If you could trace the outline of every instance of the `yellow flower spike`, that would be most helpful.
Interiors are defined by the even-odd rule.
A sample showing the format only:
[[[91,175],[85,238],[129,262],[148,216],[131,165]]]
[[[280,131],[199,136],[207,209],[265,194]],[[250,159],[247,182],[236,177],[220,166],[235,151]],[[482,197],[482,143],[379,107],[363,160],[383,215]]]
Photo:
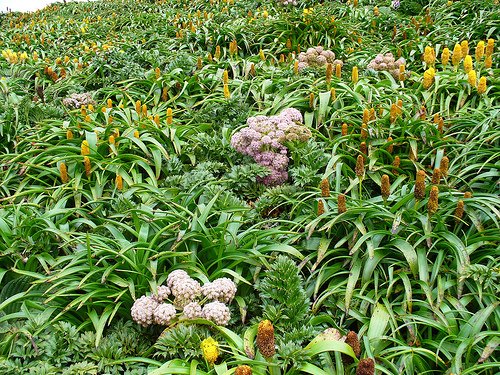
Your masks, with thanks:
[[[87,114],[84,118],[84,121],[87,122],[91,122],[91,117],[88,115]]]
[[[223,86],[224,97],[227,99],[229,99],[231,95],[230,92],[229,87],[227,83],[226,82]]]
[[[55,61],[56,65],[60,65],[62,63],[62,59],[59,57],[57,57]]]
[[[360,152],[363,156],[366,161],[366,155],[368,155],[368,148],[366,142],[365,143],[364,141],[360,143],[359,150]]]
[[[388,147],[387,145],[387,150],[391,155],[394,149],[393,139],[390,135],[387,139]]]
[[[221,50],[219,45],[217,45],[216,48],[214,56],[214,58],[218,60],[219,59],[220,59],[221,54]]]
[[[290,39],[288,38],[286,42],[286,48],[290,50],[291,48],[292,50],[292,43]]]
[[[466,73],[468,73],[473,69],[473,65],[472,58],[470,55],[466,55],[464,59],[464,69]]]
[[[259,56],[261,61],[265,61],[266,59],[265,55],[262,49],[260,49],[259,52]]]
[[[257,76],[256,75],[256,72],[254,63],[251,63],[250,68],[249,74],[253,77]]]
[[[228,71],[226,70],[224,70],[223,75],[223,82],[224,84],[228,84],[229,79],[228,75]]]
[[[296,76],[299,72],[298,65],[299,67],[299,63],[300,62],[296,61],[294,63],[294,74],[296,74]]]
[[[479,94],[483,94],[485,93],[487,88],[487,84],[486,77],[481,77],[477,86],[477,90]]]
[[[358,67],[356,66],[355,65],[352,69],[352,73],[351,78],[352,81],[355,85],[358,81]]]
[[[399,77],[398,77],[400,81],[404,81],[405,77],[405,65],[400,65],[399,68]]]
[[[36,61],[38,60],[38,56],[39,57],[37,52],[35,52],[37,51],[33,52],[33,60]]]
[[[400,157],[396,155],[394,158],[392,165],[394,168],[393,167],[392,173],[396,175],[399,174],[398,170],[400,166]]]
[[[370,112],[368,108],[365,108],[363,111],[363,116],[362,123],[365,124],[369,122],[370,118]]]
[[[337,198],[337,206],[338,214],[341,214],[346,212],[347,211],[346,200],[346,196],[343,194],[339,194]]]
[[[147,105],[145,104],[143,104],[141,109],[142,115],[142,116],[147,117],[148,112]]]
[[[262,14],[263,18],[266,19],[268,18],[269,14],[267,11],[268,10],[264,10]]]
[[[348,127],[347,123],[343,123],[341,129],[341,135],[343,136],[347,136],[348,132]]]
[[[238,49],[237,43],[236,40],[234,40],[230,42],[229,51],[230,55],[235,55],[237,53]]]
[[[494,48],[494,39],[490,38],[491,39],[488,39],[485,51],[486,56],[491,56],[493,54]]]
[[[335,88],[331,88],[330,93],[331,100],[332,102],[336,100],[336,92]]]
[[[112,99],[108,98],[107,101],[107,106],[108,108],[112,108],[113,106],[113,104]]]
[[[477,87],[477,76],[475,70],[472,70],[468,72],[468,80],[469,84],[473,87]]]
[[[69,140],[73,139],[74,136],[72,131],[69,128],[66,133],[67,140]]]
[[[115,182],[116,189],[121,191],[122,189],[123,191],[123,180],[122,176],[117,173],[116,175]]]
[[[467,40],[465,40],[461,42],[460,47],[461,45],[461,50],[462,56],[465,56],[469,54],[469,45]]]
[[[161,72],[159,68],[157,66],[155,69],[155,78],[158,79],[160,78],[161,74]]]
[[[446,47],[445,47],[442,52],[441,59],[442,65],[446,67],[449,62],[450,56],[450,50]]]
[[[84,156],[83,160],[85,173],[87,177],[89,177],[91,173],[91,164],[90,160],[88,156]]]
[[[160,124],[160,118],[158,114],[155,115],[153,120],[156,125],[159,126]]]
[[[140,100],[137,100],[135,104],[135,109],[136,111],[140,116],[141,112],[141,108],[142,104]]]
[[[66,55],[64,58],[64,63],[67,64],[70,60],[69,56]]]
[[[69,181],[69,177],[68,176],[66,164],[63,162],[61,162],[59,166],[60,176],[61,180],[63,183],[67,183]]]
[[[492,57],[491,55],[486,57],[485,62],[484,64],[485,68],[490,69],[492,66]]]
[[[81,144],[81,155],[85,156],[90,154],[90,148],[89,144],[87,140],[83,140]]]
[[[437,212],[438,206],[438,198],[439,190],[437,186],[432,186],[430,193],[430,195],[427,206],[428,212],[430,216]]]
[[[425,178],[426,176],[425,171],[421,170],[420,169],[417,173],[415,183],[414,196],[417,201],[422,200],[425,196]]]
[[[381,14],[380,13],[378,6],[374,6],[373,11],[374,16],[377,17]]]
[[[89,104],[87,108],[88,108],[89,111],[93,112],[94,110],[94,106],[91,104]]]
[[[251,375],[253,374],[252,369],[250,366],[246,365],[239,365],[235,370],[234,375]]]
[[[369,114],[369,121],[375,121],[376,119],[375,109],[372,107],[371,109],[370,107]]]
[[[460,45],[458,44],[456,44],[453,50],[452,57],[452,63],[454,66],[458,66],[462,58],[462,50]]]
[[[161,98],[163,102],[164,102],[168,101],[169,97],[168,93],[168,89],[167,87],[163,87],[162,92]]]
[[[326,72],[326,82],[328,86],[331,82],[331,80],[333,72],[333,65],[331,63],[327,63]]]
[[[458,224],[461,221],[464,214],[464,202],[463,200],[459,200],[457,203],[456,209],[454,214],[456,223]]]
[[[111,145],[115,145],[116,141],[115,142],[115,137],[114,135],[110,135],[109,138],[109,144]]]
[[[258,327],[256,343],[257,347],[260,352],[264,357],[264,358],[268,359],[274,356],[276,352],[275,345],[274,328],[272,324],[269,320],[264,320],[259,323]]]
[[[336,77],[340,79],[341,77],[341,72],[342,68],[341,64],[336,64],[335,67],[335,73]]]
[[[429,68],[424,72],[423,81],[423,86],[426,90],[427,89],[433,84],[435,76],[435,71],[433,68]]]
[[[314,107],[314,102],[315,96],[313,92],[311,92],[309,96],[309,106],[312,110]]]
[[[330,197],[330,185],[328,179],[324,179],[320,182],[321,196],[324,197]]]
[[[173,121],[173,116],[172,109],[170,108],[168,108],[166,112],[166,121],[167,125],[171,125]]]
[[[435,168],[433,171],[432,179],[431,183],[434,185],[438,185],[440,183],[441,173],[440,169],[439,168]]]
[[[360,137],[363,140],[367,138],[368,136],[368,127],[366,123],[363,123],[361,128]]]
[[[140,134],[138,130],[135,130],[133,134],[135,138],[139,139],[140,138]]]
[[[484,41],[479,41],[476,47],[475,52],[475,57],[478,62],[483,58],[485,51],[485,46]]]
[[[390,122],[391,124],[395,122],[398,116],[398,108],[396,103],[392,103],[391,105],[390,112]]]
[[[211,365],[215,363],[219,356],[219,346],[217,342],[211,337],[209,337],[201,342],[201,345],[200,345],[204,359]]]
[[[317,216],[320,216],[325,213],[325,209],[323,200],[320,199],[318,202],[317,211]]]
[[[102,106],[101,109],[101,111],[102,113],[106,113],[107,111],[107,107],[106,106]]]
[[[434,65],[435,61],[435,50],[431,46],[427,46],[425,47],[424,58],[424,62],[429,66],[430,66]]]
[[[449,164],[449,158],[446,156],[445,156],[441,159],[440,166],[440,170],[441,176],[446,177],[448,176]]]
[[[355,173],[358,178],[362,179],[365,173],[364,157],[362,155],[358,155],[357,158],[355,168]]]
[[[402,114],[402,111],[403,103],[402,99],[398,99],[397,104],[397,114],[400,115]]]
[[[383,198],[384,201],[386,201],[390,195],[390,180],[388,175],[386,174],[384,174],[381,179],[381,194]]]

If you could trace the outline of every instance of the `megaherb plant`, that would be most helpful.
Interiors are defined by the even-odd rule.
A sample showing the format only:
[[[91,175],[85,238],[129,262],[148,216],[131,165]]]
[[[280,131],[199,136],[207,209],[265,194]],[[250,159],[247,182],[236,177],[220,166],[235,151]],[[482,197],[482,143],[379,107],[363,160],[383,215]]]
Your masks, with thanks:
[[[277,1],[264,4],[251,1],[109,1],[55,4],[33,14],[9,13],[0,15],[0,349],[0,370],[4,373],[302,374],[494,374],[498,365],[499,192],[498,179],[499,131],[498,6],[494,1],[468,2],[438,0],[423,4],[359,1],[346,3],[301,1],[292,6]],[[154,299],[173,272],[189,275],[203,286],[227,278],[238,287],[232,303],[220,315],[193,314],[186,320],[180,308],[162,306],[155,325],[155,309],[140,296]],[[302,66],[308,51],[316,56],[308,67]],[[247,121],[260,132],[248,134]],[[342,64],[320,57],[334,55]],[[195,300],[206,305],[201,293]]]

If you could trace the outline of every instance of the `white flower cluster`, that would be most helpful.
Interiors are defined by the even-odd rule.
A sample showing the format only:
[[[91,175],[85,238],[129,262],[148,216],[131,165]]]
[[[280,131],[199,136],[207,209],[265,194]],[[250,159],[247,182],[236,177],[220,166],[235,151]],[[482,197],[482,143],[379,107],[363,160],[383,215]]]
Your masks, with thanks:
[[[379,54],[368,64],[367,68],[377,71],[388,71],[395,79],[399,79],[400,69],[400,65],[406,65],[406,62],[404,58],[400,58],[396,61],[392,53],[386,53],[385,55]]]
[[[201,290],[204,296],[211,300],[223,302],[230,303],[234,297],[236,293],[236,286],[233,281],[228,278],[220,278],[211,282],[204,284]]]
[[[324,66],[330,62],[335,70],[335,65],[343,66],[343,62],[341,60],[335,59],[335,55],[333,51],[329,50],[325,50],[320,46],[310,48],[305,52],[301,52],[298,57],[298,66],[299,72],[308,67],[320,67]]]
[[[297,0],[278,0],[278,3],[282,4],[280,5],[289,6],[287,5],[297,6],[298,4]]]
[[[210,320],[219,325],[227,325],[230,319],[230,312],[228,307],[222,302],[215,301],[209,303],[204,306],[202,310],[202,314],[205,319]]]
[[[137,299],[131,309],[131,315],[133,320],[142,326],[146,327],[152,324],[154,320],[154,312],[158,304],[157,300],[154,298],[146,296],[143,296]]]
[[[74,108],[79,108],[83,105],[95,104],[90,94],[91,93],[84,93],[80,94],[74,93],[76,94],[72,94],[68,97],[63,99],[62,102],[65,107]]]
[[[233,281],[228,278],[220,278],[201,286],[199,282],[191,278],[185,271],[179,270],[175,270],[168,275],[166,285],[159,286],[156,291],[150,296],[142,296],[136,300],[131,309],[131,315],[133,320],[142,326],[146,327],[152,324],[167,325],[177,316],[177,310],[182,311],[183,316],[188,319],[204,318],[210,320],[219,325],[227,325],[230,319],[230,312],[225,303],[230,303],[236,294],[236,286]],[[170,298],[173,300],[173,303],[164,302]],[[209,302],[202,307],[202,304],[207,301]]]

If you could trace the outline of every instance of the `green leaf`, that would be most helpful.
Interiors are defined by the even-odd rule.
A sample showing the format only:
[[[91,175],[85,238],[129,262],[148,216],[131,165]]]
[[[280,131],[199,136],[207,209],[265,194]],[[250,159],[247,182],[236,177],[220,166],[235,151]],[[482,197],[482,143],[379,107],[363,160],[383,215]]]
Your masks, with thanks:
[[[385,335],[390,317],[390,315],[384,305],[378,303],[375,308],[371,317],[368,330],[367,335],[369,339],[373,354],[376,355],[379,353],[382,348],[378,345],[382,342],[380,338]]]
[[[414,276],[417,276],[418,272],[418,263],[417,254],[414,248],[411,244],[404,240],[400,239],[395,239],[389,244],[394,246],[400,250],[407,261],[411,271]]]

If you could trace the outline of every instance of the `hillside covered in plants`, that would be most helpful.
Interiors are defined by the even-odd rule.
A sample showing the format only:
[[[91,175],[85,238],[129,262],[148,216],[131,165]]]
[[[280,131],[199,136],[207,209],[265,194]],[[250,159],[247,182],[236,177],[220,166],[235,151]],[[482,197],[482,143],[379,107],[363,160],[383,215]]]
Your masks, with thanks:
[[[376,1],[242,0],[107,0],[85,3],[57,3],[33,13],[2,13],[0,22],[0,374],[133,374],[254,375],[495,374],[499,369],[500,151],[499,1],[391,0]]]

